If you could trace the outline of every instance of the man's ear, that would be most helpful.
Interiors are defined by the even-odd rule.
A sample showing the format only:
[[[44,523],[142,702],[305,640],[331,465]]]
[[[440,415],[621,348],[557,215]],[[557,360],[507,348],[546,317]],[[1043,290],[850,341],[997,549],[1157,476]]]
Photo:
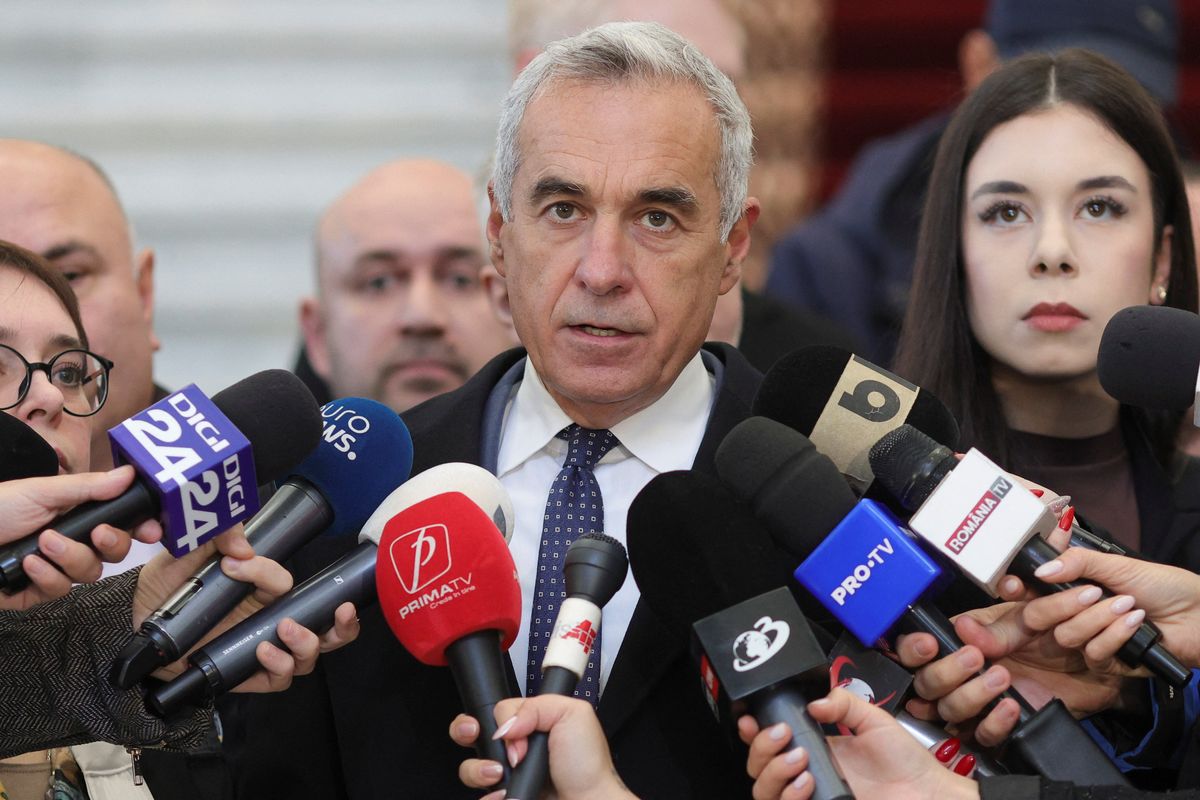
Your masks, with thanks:
[[[325,321],[319,301],[313,297],[306,297],[301,300],[300,309],[300,325],[306,353],[315,373],[325,381],[329,381],[331,362],[325,334]]]
[[[145,248],[135,257],[134,266],[134,277],[135,285],[142,307],[142,315],[147,325],[147,329],[152,351],[157,352],[161,347],[161,343],[154,330],[153,324],[154,312],[154,276],[155,254],[152,248]]]
[[[481,270],[480,279],[494,315],[507,330],[513,345],[519,345],[520,341],[515,330],[506,282],[492,265],[485,265]]]
[[[489,245],[489,256],[497,274],[502,278],[506,276],[506,272],[501,235],[505,222],[495,195],[493,182],[489,181],[487,191],[489,202],[489,211],[486,224],[486,235]]]
[[[757,198],[748,197],[743,213],[733,225],[726,240],[726,261],[720,284],[720,294],[724,294],[734,287],[740,278],[742,264],[749,252],[751,243],[751,229],[761,213],[761,205]]]

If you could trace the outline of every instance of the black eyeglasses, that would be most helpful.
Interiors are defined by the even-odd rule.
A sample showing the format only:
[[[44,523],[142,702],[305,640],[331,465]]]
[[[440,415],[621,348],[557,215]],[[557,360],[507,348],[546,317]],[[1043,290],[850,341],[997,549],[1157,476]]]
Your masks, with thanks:
[[[108,395],[108,374],[115,364],[101,356],[83,349],[70,349],[57,354],[47,362],[30,363],[20,353],[7,345],[0,345],[0,410],[10,409],[21,403],[27,396],[35,371],[43,371],[53,386],[59,389],[63,396],[63,410],[70,415],[81,417],[93,416],[103,407]]]

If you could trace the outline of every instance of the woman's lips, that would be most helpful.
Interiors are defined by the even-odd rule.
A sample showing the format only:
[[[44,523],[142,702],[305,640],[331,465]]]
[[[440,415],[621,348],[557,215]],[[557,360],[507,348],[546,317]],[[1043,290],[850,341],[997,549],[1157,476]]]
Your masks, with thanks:
[[[1045,332],[1065,332],[1073,329],[1088,319],[1087,315],[1067,303],[1039,303],[1030,309],[1022,319],[1035,329]]]

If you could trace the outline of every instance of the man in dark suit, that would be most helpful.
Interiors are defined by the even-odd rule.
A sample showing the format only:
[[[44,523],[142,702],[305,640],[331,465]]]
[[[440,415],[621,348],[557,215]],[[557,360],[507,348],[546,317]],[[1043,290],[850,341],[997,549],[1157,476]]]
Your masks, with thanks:
[[[731,83],[686,41],[657,24],[616,22],[552,45],[520,74],[502,108],[487,230],[493,264],[506,282],[514,326],[526,349],[503,353],[457,390],[404,414],[414,440],[414,473],[451,460],[481,464],[496,474],[514,501],[516,524],[511,546],[522,586],[524,620],[511,652],[514,696],[537,678],[549,588],[542,584],[552,547],[572,535],[552,532],[555,502],[585,503],[605,534],[624,540],[626,512],[634,496],[657,473],[690,467],[711,472],[714,451],[726,432],[747,416],[760,376],[731,346],[702,345],[718,295],[735,289],[759,206],[746,192],[752,141],[749,118]],[[377,609],[363,610],[359,645],[323,659],[315,673],[276,702],[252,703],[225,739],[235,758],[239,792],[246,797],[472,797],[457,781],[458,764],[468,753],[453,746],[445,732],[461,707],[448,670],[420,666],[395,641]],[[687,631],[669,629],[638,601],[637,584],[629,580],[606,607],[601,650],[579,693],[595,700],[619,772],[633,791],[644,798],[749,797],[744,757],[726,744],[700,692],[700,679],[687,654]],[[315,544],[297,560],[298,581],[352,546],[352,541]],[[595,441],[602,453],[576,449],[581,441]],[[558,488],[577,479],[592,492]]]

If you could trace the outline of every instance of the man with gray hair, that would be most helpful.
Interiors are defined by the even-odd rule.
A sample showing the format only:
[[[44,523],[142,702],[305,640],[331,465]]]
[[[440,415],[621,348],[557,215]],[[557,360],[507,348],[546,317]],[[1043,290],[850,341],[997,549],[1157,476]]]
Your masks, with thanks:
[[[729,345],[703,344],[717,298],[736,285],[760,206],[746,194],[752,139],[749,117],[728,78],[682,38],[653,23],[612,23],[551,45],[521,72],[502,107],[487,229],[492,264],[506,281],[513,322],[524,348],[503,353],[457,390],[433,399],[404,414],[414,441],[414,473],[451,460],[480,464],[497,475],[514,502],[516,525],[511,544],[524,603],[512,655],[511,694],[536,694],[541,658],[562,592],[561,557],[574,537],[595,529],[624,542],[627,510],[638,491],[660,472],[692,468],[712,474],[715,446],[747,415],[761,376]],[[364,611],[359,645],[322,660],[316,673],[274,701],[251,701],[235,738],[241,796],[474,797],[456,780],[463,752],[449,742],[445,731],[462,707],[448,670],[421,666],[395,642],[378,609]],[[728,747],[701,693],[683,631],[669,629],[640,603],[636,582],[628,580],[604,610],[603,636],[576,692],[596,704],[619,771],[634,793],[653,798],[725,798],[750,795],[743,760]],[[296,560],[299,581],[351,546],[352,541],[311,548]],[[498,770],[500,765],[473,761],[469,769]]]

